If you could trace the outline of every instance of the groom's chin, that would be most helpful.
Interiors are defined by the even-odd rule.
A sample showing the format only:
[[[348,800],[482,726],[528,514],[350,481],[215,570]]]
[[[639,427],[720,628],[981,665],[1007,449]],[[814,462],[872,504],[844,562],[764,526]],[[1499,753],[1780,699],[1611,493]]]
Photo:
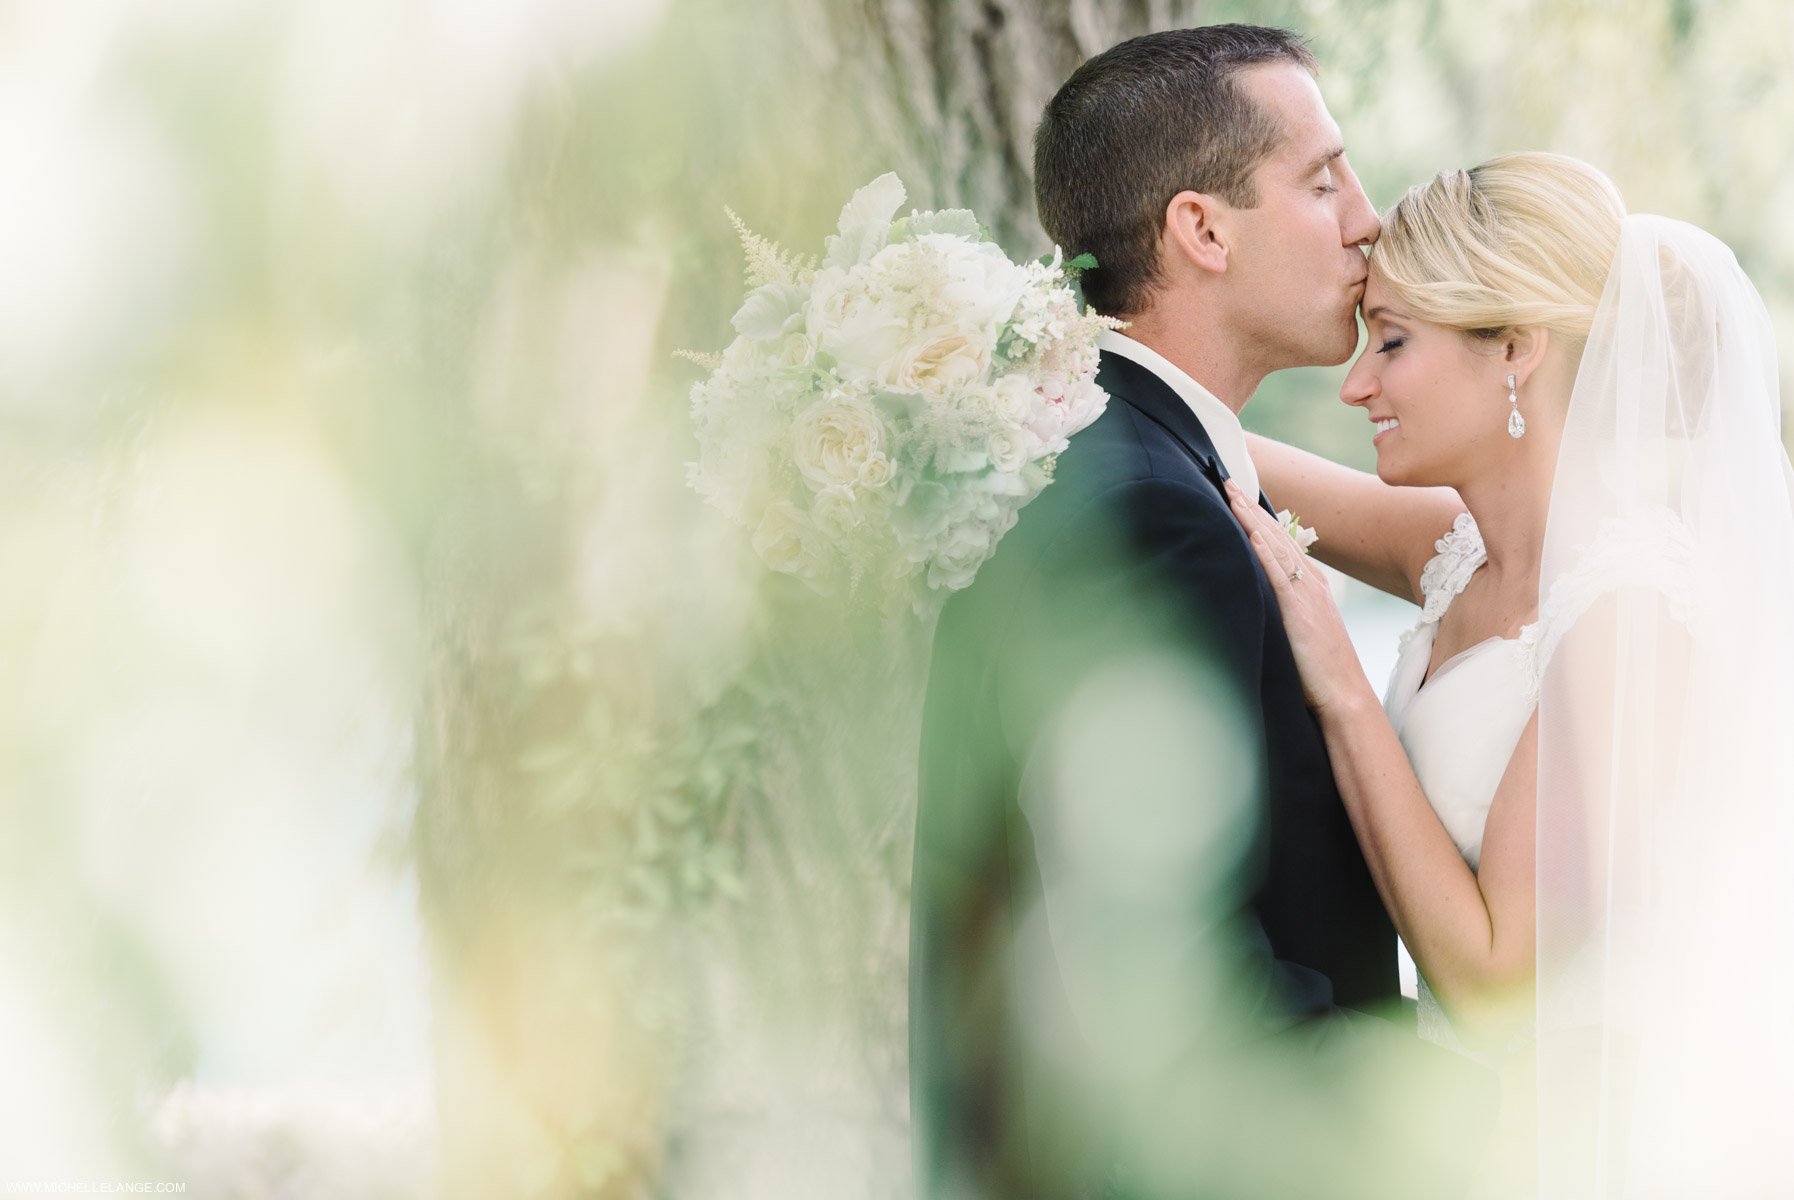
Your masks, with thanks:
[[[1313,365],[1320,367],[1331,367],[1341,365],[1351,358],[1358,345],[1358,327],[1355,317],[1350,317],[1330,337],[1323,340],[1319,339],[1314,347]]]

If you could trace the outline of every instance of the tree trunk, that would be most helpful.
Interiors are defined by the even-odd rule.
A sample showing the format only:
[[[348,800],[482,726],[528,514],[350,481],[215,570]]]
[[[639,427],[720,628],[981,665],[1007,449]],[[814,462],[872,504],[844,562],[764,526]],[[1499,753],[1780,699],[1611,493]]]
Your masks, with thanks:
[[[1042,4],[1022,0],[793,0],[800,26],[829,29],[844,79],[860,82],[869,125],[882,140],[895,169],[918,190],[917,206],[971,207],[1011,255],[1037,256],[1048,244],[1036,218],[1033,194],[1033,136],[1045,103],[1083,60],[1121,41],[1150,31],[1196,24],[1202,0],[1059,0]]]

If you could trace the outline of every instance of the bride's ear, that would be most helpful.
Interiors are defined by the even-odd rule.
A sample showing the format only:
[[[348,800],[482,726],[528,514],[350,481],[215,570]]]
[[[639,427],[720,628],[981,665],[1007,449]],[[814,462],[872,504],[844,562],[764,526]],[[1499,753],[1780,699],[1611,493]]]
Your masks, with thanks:
[[[1549,330],[1537,327],[1517,327],[1506,332],[1502,344],[1502,370],[1515,374],[1517,385],[1523,386],[1528,378],[1544,360],[1550,346],[1551,336]]]
[[[1187,190],[1175,194],[1167,204],[1161,238],[1163,250],[1176,261],[1216,274],[1224,273],[1227,266],[1229,240],[1224,229],[1225,206],[1208,194]]]

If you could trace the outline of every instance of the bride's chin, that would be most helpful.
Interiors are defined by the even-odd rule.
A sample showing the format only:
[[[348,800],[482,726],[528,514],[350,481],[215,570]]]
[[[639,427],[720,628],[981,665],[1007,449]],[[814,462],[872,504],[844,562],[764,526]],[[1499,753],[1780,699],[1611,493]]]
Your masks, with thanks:
[[[1388,456],[1379,454],[1376,465],[1376,474],[1382,482],[1391,486],[1424,486],[1416,483],[1410,471],[1403,470],[1399,465],[1392,463]]]

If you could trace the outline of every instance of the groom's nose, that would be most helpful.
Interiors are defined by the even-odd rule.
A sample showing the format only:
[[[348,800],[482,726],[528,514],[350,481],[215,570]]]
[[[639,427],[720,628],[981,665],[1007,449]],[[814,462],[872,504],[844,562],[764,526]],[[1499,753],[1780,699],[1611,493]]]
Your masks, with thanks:
[[[1342,202],[1340,209],[1343,244],[1351,246],[1368,246],[1375,242],[1380,233],[1380,219],[1356,175],[1342,156],[1339,164],[1341,176]]]

